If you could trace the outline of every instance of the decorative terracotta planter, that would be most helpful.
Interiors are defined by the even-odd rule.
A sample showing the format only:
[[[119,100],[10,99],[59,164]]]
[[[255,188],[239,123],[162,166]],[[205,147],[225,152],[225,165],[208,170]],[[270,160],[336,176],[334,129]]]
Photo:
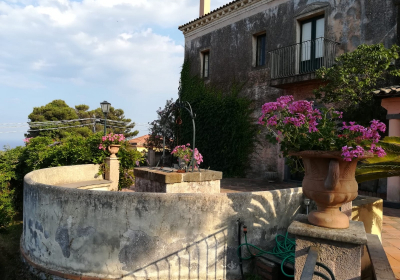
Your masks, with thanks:
[[[113,144],[112,144],[108,146],[108,151],[111,153],[110,158],[116,158],[116,155],[114,154],[118,153],[119,149],[121,145]]]
[[[302,158],[305,169],[305,175],[302,185],[305,196],[315,201],[317,206],[317,210],[311,212],[308,216],[308,221],[313,225],[330,228],[349,228],[349,217],[340,211],[339,208],[343,204],[354,200],[358,194],[358,184],[355,179],[355,174],[357,163],[361,158],[354,159],[353,161],[343,161],[340,151],[302,151],[290,153],[291,156],[298,156]],[[362,158],[372,157],[372,155],[368,155]]]

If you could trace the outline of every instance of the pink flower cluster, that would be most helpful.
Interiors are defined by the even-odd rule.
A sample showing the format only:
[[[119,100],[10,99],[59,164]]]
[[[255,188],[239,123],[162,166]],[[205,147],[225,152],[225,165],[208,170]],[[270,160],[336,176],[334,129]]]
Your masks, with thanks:
[[[25,142],[27,145],[33,137],[29,137],[31,138],[26,138],[22,141]]]
[[[198,165],[199,164],[202,162],[203,162],[203,157],[199,152],[197,148],[195,148],[194,157]]]
[[[125,140],[125,138],[123,134],[115,134],[111,133],[107,135],[102,137],[102,141],[104,142],[108,140],[109,141],[113,143],[114,144],[121,142]]]
[[[314,149],[314,148],[327,150],[342,149],[342,157],[347,161],[364,156],[366,152],[382,157],[386,155],[385,151],[380,147],[376,146],[380,138],[379,132],[385,132],[386,128],[385,124],[377,120],[372,120],[369,127],[358,125],[354,122],[344,123],[339,129],[337,119],[343,118],[343,112],[336,111],[332,108],[328,109],[323,108],[321,110],[313,108],[313,102],[304,100],[294,101],[293,96],[282,96],[275,102],[265,103],[262,107],[262,114],[258,121],[259,124],[264,125],[269,129],[269,139],[274,139],[282,145],[287,153],[299,149]],[[342,134],[335,134],[340,130]],[[317,133],[312,135],[309,133]]]
[[[317,126],[318,122],[317,120],[322,118],[321,113],[318,109],[313,109],[313,102],[307,101],[306,100],[294,101],[293,96],[283,96],[278,98],[276,102],[272,102],[266,103],[262,106],[262,116],[259,118],[258,123],[265,126],[265,118],[268,126],[273,127],[278,125],[279,116],[275,114],[286,111],[292,116],[284,117],[283,120],[283,124],[292,124],[297,127],[300,127],[307,123],[308,124],[309,132],[317,132],[318,130]]]
[[[188,142],[186,145],[176,146],[171,153],[172,154],[173,154],[179,158],[187,163],[189,163],[193,155],[193,151],[190,147],[190,145]],[[202,161],[203,163],[203,157],[195,147],[194,157],[197,163],[198,164],[200,164]]]
[[[360,146],[357,145],[356,148],[346,146],[342,147],[342,156],[345,161],[351,161],[352,159],[361,157],[365,155],[365,149]],[[368,152],[372,153],[378,156],[378,157],[382,157],[386,156],[386,152],[380,147],[378,147],[374,144],[371,144],[371,148]]]
[[[100,143],[99,148],[100,149],[105,150],[109,144],[119,144],[124,141],[125,141],[125,138],[123,134],[117,134],[111,133],[107,135],[102,137],[102,143]]]
[[[380,147],[376,147],[376,143],[378,143],[380,138],[379,131],[385,132],[386,128],[385,124],[377,120],[372,120],[370,127],[366,127],[359,125],[355,124],[355,122],[349,122],[348,126],[346,122],[343,122],[342,130],[348,130],[349,133],[358,133],[359,135],[356,140],[359,142],[365,140],[373,141],[368,152],[375,154],[379,157],[384,157],[386,154],[384,150]],[[354,149],[351,147],[344,146],[342,149],[342,154],[343,158],[347,161],[351,161],[353,157],[356,158],[364,155],[365,151],[362,147],[358,146]]]

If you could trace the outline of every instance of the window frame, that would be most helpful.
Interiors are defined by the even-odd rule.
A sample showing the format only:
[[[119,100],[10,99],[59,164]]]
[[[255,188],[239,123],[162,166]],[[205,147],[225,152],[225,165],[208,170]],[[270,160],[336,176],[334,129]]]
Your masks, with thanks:
[[[322,37],[316,38],[317,28],[317,21],[323,18],[324,24],[324,36],[321,38],[325,38],[325,30],[326,32],[325,23],[325,14],[318,14],[314,16],[311,16],[306,19],[299,21],[300,29],[300,37],[299,41],[300,45],[299,62],[299,73],[306,72],[304,73],[313,72],[309,70],[315,69],[319,69],[318,65],[321,64],[320,61],[324,57],[316,57],[317,53],[317,49],[316,44],[318,39]],[[311,37],[309,45],[310,49],[309,54],[309,59],[307,60],[303,59],[303,53],[304,55],[303,49],[303,26],[308,23],[311,23]]]
[[[205,79],[208,79],[210,75],[210,49],[207,49],[200,52],[201,68],[201,77]],[[207,62],[206,60],[207,58]],[[207,69],[207,73],[206,71]]]
[[[262,31],[252,34],[252,56],[251,63],[252,67],[257,68],[261,68],[266,67],[267,63],[267,53],[268,55],[267,48],[267,38],[266,34],[267,34],[266,30],[262,30]],[[259,54],[258,53],[258,38],[262,36],[265,36],[264,47],[263,46],[264,56],[264,64],[262,64],[262,65],[258,63]]]
[[[324,18],[324,37],[328,36],[327,35],[328,18],[329,17],[325,16],[329,14],[329,6],[328,4],[318,8],[310,10],[306,12],[301,12],[297,14],[294,18],[294,23],[296,32],[295,33],[295,40],[296,44],[301,44],[302,36],[302,24],[315,18]],[[296,57],[296,63],[295,67],[296,71],[296,75],[301,74],[301,52],[300,48],[295,51],[297,52]],[[315,4],[311,4],[307,6],[302,11],[307,10],[307,7]]]
[[[262,33],[262,34],[257,35],[255,39],[256,39],[256,56],[255,67],[259,67],[267,65],[266,64],[266,33]],[[260,52],[261,54],[261,64],[260,61]],[[261,43],[261,47],[260,45],[260,41],[262,41]],[[260,39],[264,39],[265,40],[260,40]]]

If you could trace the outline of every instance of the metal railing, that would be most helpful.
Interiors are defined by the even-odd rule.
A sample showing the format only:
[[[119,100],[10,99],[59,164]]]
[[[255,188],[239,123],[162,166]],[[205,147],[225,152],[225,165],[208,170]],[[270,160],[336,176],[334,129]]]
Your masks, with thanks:
[[[332,271],[325,265],[317,261],[319,253],[319,251],[317,247],[311,246],[309,249],[305,264],[301,275],[300,280],[312,280],[314,276],[315,275],[321,277],[322,279],[329,280],[335,280],[335,277]],[[323,268],[328,274],[329,276],[319,271],[315,270],[316,266]]]
[[[269,52],[270,58],[271,79],[283,78],[301,74],[310,73],[322,67],[330,67],[334,64],[336,55],[336,47],[340,44],[336,42],[322,37],[317,39],[308,41],[277,49]]]

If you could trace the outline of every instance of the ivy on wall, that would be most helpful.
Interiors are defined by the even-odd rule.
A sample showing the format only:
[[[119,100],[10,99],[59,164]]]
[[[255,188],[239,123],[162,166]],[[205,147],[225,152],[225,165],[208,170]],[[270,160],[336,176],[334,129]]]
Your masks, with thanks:
[[[204,161],[201,165],[202,168],[207,168],[224,172],[224,177],[245,176],[249,163],[250,156],[254,150],[257,132],[257,128],[255,120],[252,116],[253,112],[251,101],[247,98],[240,96],[239,94],[243,86],[237,83],[232,83],[229,92],[223,92],[215,87],[205,84],[202,78],[190,75],[190,63],[185,61],[182,68],[181,77],[181,87],[180,96],[183,101],[188,101],[191,105],[196,116],[195,122],[196,128],[196,147],[203,156]],[[193,131],[191,118],[185,109],[181,109],[180,113],[183,123],[179,126],[177,134],[180,144],[192,143],[192,135]]]

